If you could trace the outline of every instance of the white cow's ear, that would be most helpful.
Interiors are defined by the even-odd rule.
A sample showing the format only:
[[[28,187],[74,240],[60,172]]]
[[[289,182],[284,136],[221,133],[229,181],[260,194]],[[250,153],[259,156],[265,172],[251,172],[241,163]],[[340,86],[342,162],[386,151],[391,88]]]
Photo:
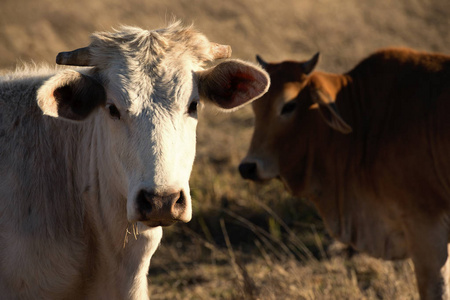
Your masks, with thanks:
[[[229,60],[219,64],[216,66],[198,73],[198,83],[200,98],[213,103],[223,109],[235,109],[260,97],[268,90],[270,83],[270,79],[267,73],[261,67],[245,62],[238,60]]]
[[[41,86],[37,93],[37,98],[38,104],[45,115],[76,121],[84,120],[95,108],[106,102],[106,95],[103,86],[97,81],[91,77],[72,70],[67,70],[53,76]]]
[[[321,89],[314,89],[311,93],[312,100],[318,105],[321,115],[327,124],[332,128],[342,133],[347,134],[352,132],[351,126],[346,123],[342,118],[338,111],[336,106],[335,101],[327,92]]]

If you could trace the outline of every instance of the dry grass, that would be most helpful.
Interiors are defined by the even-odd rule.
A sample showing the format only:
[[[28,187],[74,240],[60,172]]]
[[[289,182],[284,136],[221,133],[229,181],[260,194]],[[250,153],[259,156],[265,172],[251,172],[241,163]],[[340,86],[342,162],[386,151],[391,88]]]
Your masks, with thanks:
[[[240,180],[236,169],[248,146],[253,122],[251,110],[247,108],[229,115],[202,114],[198,130],[198,153],[191,181],[194,204],[194,220],[186,225],[180,224],[166,230],[162,245],[153,258],[150,273],[152,299],[418,299],[411,262],[383,262],[347,250],[335,251],[318,215],[307,202],[289,196],[278,181],[262,187]],[[0,69],[12,69],[22,61],[53,62],[57,52],[85,46],[92,31],[107,30],[120,24],[135,25],[148,28],[162,27],[175,16],[188,24],[192,22],[213,41],[231,44],[234,57],[252,60],[257,52],[267,60],[304,59],[321,50],[322,56],[319,69],[342,73],[375,49],[392,45],[413,47],[421,50],[448,52],[450,48],[450,2],[446,0],[344,0],[275,1],[249,0],[210,1],[204,0],[179,1],[129,0],[79,0],[75,1],[47,0],[1,0],[0,5]]]
[[[410,261],[402,262],[384,262],[364,255],[356,254],[348,258],[346,248],[341,245],[333,245],[337,248],[341,248],[341,253],[300,259],[296,247],[298,242],[303,243],[301,238],[290,241],[282,241],[267,231],[262,230],[253,241],[254,245],[253,249],[243,245],[232,245],[229,241],[222,247],[201,237],[198,233],[183,227],[179,234],[189,238],[189,242],[163,243],[159,251],[166,253],[164,258],[160,256],[154,259],[150,274],[152,299],[418,299],[412,265]],[[223,219],[220,219],[224,236],[228,234]],[[304,257],[309,255],[299,255]]]

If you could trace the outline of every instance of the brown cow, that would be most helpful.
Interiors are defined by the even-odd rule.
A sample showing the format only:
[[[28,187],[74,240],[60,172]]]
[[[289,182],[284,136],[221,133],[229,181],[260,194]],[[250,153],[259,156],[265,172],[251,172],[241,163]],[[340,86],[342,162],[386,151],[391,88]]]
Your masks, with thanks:
[[[242,177],[257,181],[263,181],[279,177],[294,195],[310,198],[318,209],[329,231],[338,239],[376,257],[387,259],[399,259],[411,257],[414,263],[421,299],[439,299],[446,294],[448,277],[443,274],[448,255],[447,249],[450,228],[450,56],[420,52],[407,49],[386,49],[374,53],[349,72],[342,75],[313,71],[319,58],[318,54],[308,61],[302,62],[287,61],[279,63],[267,63],[257,58],[271,76],[271,86],[268,93],[252,105],[256,117],[254,133],[248,154],[239,167]]]

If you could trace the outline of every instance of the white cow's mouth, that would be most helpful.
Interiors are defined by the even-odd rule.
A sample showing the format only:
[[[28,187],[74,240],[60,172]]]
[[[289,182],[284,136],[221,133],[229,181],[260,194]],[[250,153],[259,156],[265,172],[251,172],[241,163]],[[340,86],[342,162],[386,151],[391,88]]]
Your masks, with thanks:
[[[165,227],[170,226],[176,223],[178,221],[176,220],[146,220],[144,221],[140,221],[140,222],[148,227],[156,227],[160,226]]]

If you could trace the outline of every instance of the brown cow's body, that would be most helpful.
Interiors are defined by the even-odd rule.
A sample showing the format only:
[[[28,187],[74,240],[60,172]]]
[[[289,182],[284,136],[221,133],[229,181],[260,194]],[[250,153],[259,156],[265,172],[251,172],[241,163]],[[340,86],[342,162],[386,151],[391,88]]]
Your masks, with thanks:
[[[443,280],[447,281],[448,276],[442,276],[447,256],[447,246],[450,228],[450,56],[422,53],[404,49],[388,49],[377,52],[363,61],[347,74],[337,75],[320,72],[311,72],[317,62],[317,57],[304,63],[286,62],[278,64],[264,64],[271,77],[272,85],[267,95],[253,104],[256,117],[255,131],[249,153],[239,168],[244,177],[256,180],[264,180],[280,176],[292,193],[298,196],[307,196],[314,202],[329,230],[336,238],[374,256],[386,259],[412,258],[415,265],[421,297],[425,299],[441,298],[445,291]]]

